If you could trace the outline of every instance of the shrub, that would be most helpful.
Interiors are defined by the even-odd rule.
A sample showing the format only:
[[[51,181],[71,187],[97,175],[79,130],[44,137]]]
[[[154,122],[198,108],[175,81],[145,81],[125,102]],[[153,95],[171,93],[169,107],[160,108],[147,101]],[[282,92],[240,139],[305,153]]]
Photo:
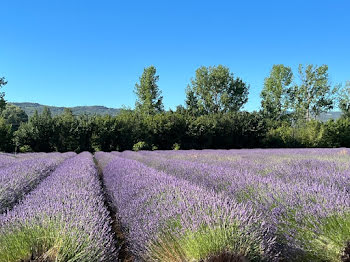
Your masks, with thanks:
[[[176,143],[174,143],[172,147],[173,150],[180,150],[180,144]]]
[[[292,127],[288,123],[284,123],[279,127],[270,129],[266,134],[265,143],[268,147],[319,147],[326,146],[325,139],[325,128],[323,123],[313,120],[308,122],[299,124],[298,126]]]
[[[271,129],[267,132],[265,140],[265,144],[269,147],[293,147],[298,146],[298,144],[296,136],[296,132],[295,128],[292,127],[287,124],[283,124],[282,126],[275,128]]]
[[[29,152],[33,152],[32,148],[28,145],[23,145],[25,146],[21,146],[19,149],[20,152],[23,153]]]
[[[145,150],[149,149],[149,147],[147,143],[143,141],[140,141],[135,144],[133,146],[132,150],[134,151]]]

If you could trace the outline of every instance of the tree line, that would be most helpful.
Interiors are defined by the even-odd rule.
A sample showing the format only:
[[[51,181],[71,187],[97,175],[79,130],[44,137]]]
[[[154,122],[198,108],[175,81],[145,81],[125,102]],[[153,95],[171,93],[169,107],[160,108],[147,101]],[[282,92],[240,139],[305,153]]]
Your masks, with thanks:
[[[261,110],[252,112],[240,111],[248,100],[249,85],[231,72],[227,66],[199,67],[186,89],[186,98],[185,105],[180,105],[174,110],[165,111],[161,91],[158,85],[159,77],[154,66],[146,67],[134,89],[137,98],[134,109],[124,109],[117,116],[105,115],[75,115],[68,108],[59,116],[52,116],[48,107],[40,115],[37,111],[30,119],[21,108],[5,103],[5,92],[0,92],[0,151],[12,152],[91,151],[178,149],[231,148],[275,147],[350,147],[350,81],[342,85],[331,86],[328,74],[328,66],[300,65],[296,75],[289,66],[274,65],[265,80],[261,95]],[[337,106],[342,112],[341,119],[322,122],[318,119],[321,113],[330,111]],[[0,78],[0,90],[8,83],[4,78]]]

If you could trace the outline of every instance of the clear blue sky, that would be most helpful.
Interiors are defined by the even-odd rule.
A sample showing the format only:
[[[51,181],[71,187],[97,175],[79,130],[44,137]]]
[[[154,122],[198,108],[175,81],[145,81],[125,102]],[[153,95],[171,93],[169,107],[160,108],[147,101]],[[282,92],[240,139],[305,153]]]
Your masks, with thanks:
[[[282,63],[296,69],[299,63],[328,64],[332,84],[343,83],[350,78],[350,0],[310,1],[189,1],[136,1],[40,0],[1,0],[0,22],[0,76],[6,77],[9,82],[5,89],[7,100],[21,102],[25,101],[60,106],[93,105],[104,105],[109,107],[134,106],[135,98],[133,91],[134,87],[145,66],[155,65],[160,76],[159,86],[163,93],[165,108],[174,108],[180,104],[184,104],[185,95],[184,91],[197,67],[222,64],[228,66],[234,74],[250,84],[249,101],[245,107],[249,111],[258,109],[260,105],[259,95],[263,85],[264,78],[268,75],[272,65]]]

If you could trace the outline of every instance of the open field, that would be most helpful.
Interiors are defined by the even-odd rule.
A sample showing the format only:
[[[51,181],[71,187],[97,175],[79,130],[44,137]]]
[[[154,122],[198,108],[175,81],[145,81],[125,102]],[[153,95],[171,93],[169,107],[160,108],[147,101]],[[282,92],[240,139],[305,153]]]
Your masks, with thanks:
[[[0,261],[125,261],[336,261],[350,261],[350,150],[345,148],[335,149],[284,149],[157,151],[98,152],[93,155],[89,153],[33,153],[14,155],[0,153]]]

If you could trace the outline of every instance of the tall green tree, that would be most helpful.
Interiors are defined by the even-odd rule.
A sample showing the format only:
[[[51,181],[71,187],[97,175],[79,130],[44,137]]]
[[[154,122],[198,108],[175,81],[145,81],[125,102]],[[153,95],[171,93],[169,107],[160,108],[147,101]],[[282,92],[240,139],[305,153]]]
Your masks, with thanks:
[[[79,146],[77,139],[78,136],[77,131],[78,122],[72,112],[71,108],[64,108],[63,113],[53,118],[54,128],[55,139],[54,143],[55,145],[55,149],[60,152],[72,151],[76,151]]]
[[[13,132],[11,130],[11,125],[6,123],[6,121],[4,118],[0,117],[0,151],[3,151],[10,152],[14,149],[12,141],[13,136]]]
[[[34,128],[34,136],[37,140],[37,144],[34,145],[36,151],[49,152],[53,150],[54,129],[52,115],[50,110],[48,107],[44,107],[42,114],[41,113],[38,117],[34,117],[29,121],[33,124]]]
[[[189,85],[186,90],[186,102],[185,100],[187,110],[190,114],[191,115],[196,116],[200,115],[199,104],[197,97],[194,90]]]
[[[227,67],[220,65],[219,66],[209,67],[203,66],[197,69],[195,78],[191,80],[191,84],[187,87],[187,98],[186,103],[189,110],[198,110],[201,114],[220,113],[237,111],[248,101],[248,92],[249,86],[239,78],[234,76]]]
[[[350,81],[347,81],[345,85],[345,87],[341,88],[340,86],[339,98],[338,96],[339,102],[339,108],[340,108],[342,112],[344,117],[346,117],[350,118]]]
[[[77,117],[78,123],[77,130],[76,128],[77,134],[77,140],[79,147],[74,151],[76,152],[91,151],[89,152],[93,151],[91,140],[93,134],[93,130],[95,119],[94,115],[92,117],[86,114],[82,114]]]
[[[137,111],[147,114],[154,114],[163,111],[163,106],[161,92],[158,87],[157,83],[160,77],[156,73],[156,69],[153,65],[144,69],[143,75],[139,78],[139,83],[135,83],[135,91],[134,91],[137,96],[137,100],[135,106]]]
[[[305,68],[303,65],[299,65],[299,69],[298,70],[301,83],[299,85],[295,85],[289,90],[290,94],[290,100],[292,108],[297,117],[309,121],[313,118],[315,118],[321,114],[319,113],[330,111],[333,107],[334,97],[336,90],[331,88],[329,81],[328,74],[328,66],[324,65],[320,66],[308,65]]]
[[[280,64],[277,65],[273,65],[269,77],[265,78],[264,87],[260,95],[262,99],[261,104],[263,114],[268,118],[273,120],[277,120],[281,118],[286,112],[288,108],[289,102],[289,96],[288,91],[292,82],[293,74],[291,68]]]
[[[4,110],[6,106],[6,102],[4,98],[5,94],[4,92],[1,92],[1,88],[3,88],[7,83],[7,82],[4,77],[0,77],[0,113]]]
[[[54,150],[54,128],[53,121],[49,107],[45,107],[41,115],[36,110],[34,114],[30,119],[28,123],[22,123],[19,128],[15,133],[16,146],[22,147],[25,146],[30,147],[33,151],[40,152],[50,152]]]
[[[2,111],[1,116],[5,119],[7,123],[12,125],[12,132],[17,131],[21,123],[24,123],[28,121],[28,116],[25,112],[25,111],[18,107],[12,104],[6,104],[6,106],[4,110]]]
[[[116,123],[115,118],[110,115],[105,115],[103,116],[97,116],[95,117],[93,134],[91,139],[93,148],[96,151],[110,151],[117,150],[118,132]]]

